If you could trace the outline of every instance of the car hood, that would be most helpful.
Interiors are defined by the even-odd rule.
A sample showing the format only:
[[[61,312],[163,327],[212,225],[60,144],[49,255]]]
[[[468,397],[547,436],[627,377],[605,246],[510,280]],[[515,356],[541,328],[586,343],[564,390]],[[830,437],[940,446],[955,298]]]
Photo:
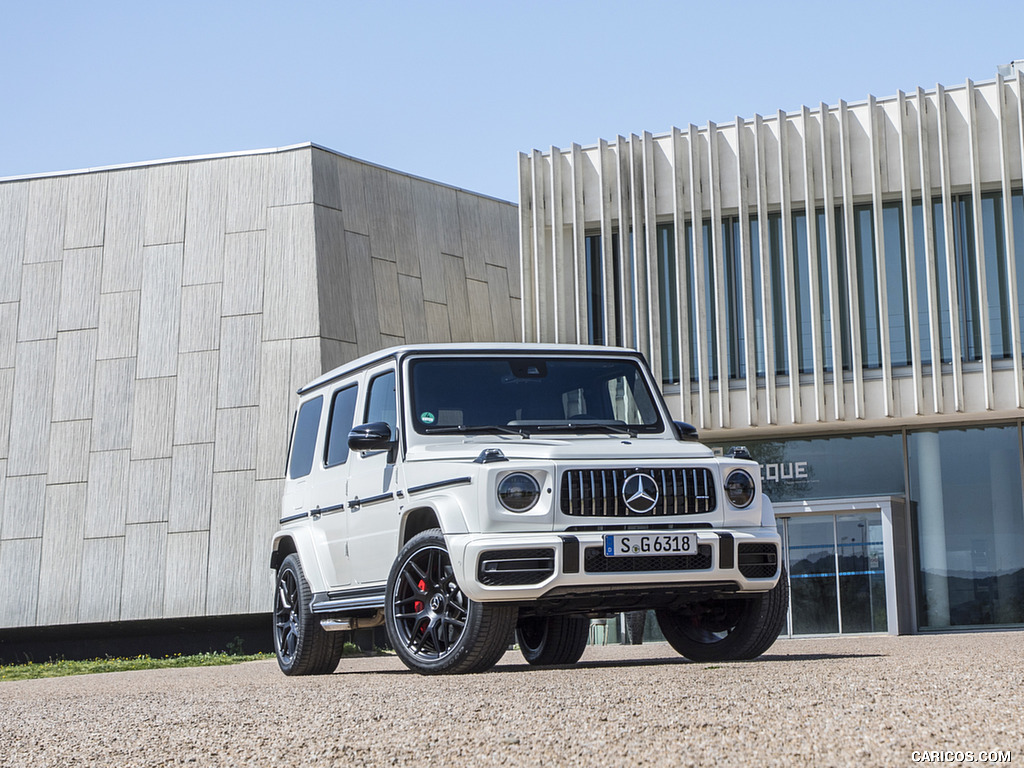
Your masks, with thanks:
[[[588,460],[665,461],[683,459],[708,459],[713,457],[713,451],[702,444],[661,438],[630,438],[622,436],[613,436],[554,438],[549,436],[525,438],[487,435],[470,437],[425,445],[413,445],[407,450],[406,461],[472,461],[487,449],[499,449],[508,460],[549,460],[558,462]]]

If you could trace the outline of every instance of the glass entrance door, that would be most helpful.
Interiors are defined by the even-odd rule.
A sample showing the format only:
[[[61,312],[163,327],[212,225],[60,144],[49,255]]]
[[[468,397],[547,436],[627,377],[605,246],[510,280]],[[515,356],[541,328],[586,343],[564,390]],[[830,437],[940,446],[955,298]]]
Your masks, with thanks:
[[[873,510],[840,514],[797,515],[778,518],[778,527],[783,539],[785,559],[790,581],[790,604],[789,631],[791,635],[887,632],[887,603],[884,550],[881,511]]]

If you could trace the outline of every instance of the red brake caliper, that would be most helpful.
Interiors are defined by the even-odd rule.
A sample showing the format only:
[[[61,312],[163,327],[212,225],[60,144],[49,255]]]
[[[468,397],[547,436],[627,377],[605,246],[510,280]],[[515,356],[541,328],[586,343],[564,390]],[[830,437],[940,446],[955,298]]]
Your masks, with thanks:
[[[422,611],[424,607],[424,603],[417,599],[414,603],[414,611],[418,612]],[[425,580],[421,579],[418,583],[418,588],[421,593],[425,593],[426,589],[426,584]]]

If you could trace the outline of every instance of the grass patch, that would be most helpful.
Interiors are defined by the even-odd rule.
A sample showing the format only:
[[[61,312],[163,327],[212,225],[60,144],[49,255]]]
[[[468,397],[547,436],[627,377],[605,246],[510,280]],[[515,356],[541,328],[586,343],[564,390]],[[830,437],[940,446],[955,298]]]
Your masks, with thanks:
[[[177,655],[160,658],[154,658],[144,655],[128,658],[119,657],[78,661],[60,660],[37,663],[33,662],[0,666],[0,681],[9,681],[138,670],[228,665],[249,661],[271,659],[274,655],[262,653],[245,655],[217,652],[188,655]]]

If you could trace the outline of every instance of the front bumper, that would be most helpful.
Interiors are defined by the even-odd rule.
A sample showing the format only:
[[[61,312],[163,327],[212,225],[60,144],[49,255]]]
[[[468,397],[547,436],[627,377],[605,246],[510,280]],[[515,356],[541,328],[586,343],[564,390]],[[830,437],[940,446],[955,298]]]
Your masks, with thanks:
[[[604,535],[618,533],[645,533],[636,531],[583,531],[534,533],[460,534],[445,536],[458,584],[470,599],[481,602],[517,602],[538,600],[555,591],[562,593],[576,588],[587,591],[680,586],[727,585],[741,593],[765,592],[775,586],[779,578],[781,558],[781,541],[776,529],[770,527],[714,530],[692,530],[681,527],[673,531],[659,530],[648,533],[690,533],[697,537],[698,553],[690,557],[670,556],[604,558]],[[514,569],[501,570],[503,562],[514,562]]]

